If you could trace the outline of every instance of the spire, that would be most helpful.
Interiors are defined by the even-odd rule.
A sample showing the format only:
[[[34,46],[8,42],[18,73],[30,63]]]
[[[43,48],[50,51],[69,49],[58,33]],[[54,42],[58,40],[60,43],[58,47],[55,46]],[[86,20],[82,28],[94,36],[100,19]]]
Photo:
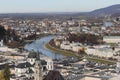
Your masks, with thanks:
[[[37,53],[36,60],[40,60],[40,54],[38,50],[37,52],[36,55]]]

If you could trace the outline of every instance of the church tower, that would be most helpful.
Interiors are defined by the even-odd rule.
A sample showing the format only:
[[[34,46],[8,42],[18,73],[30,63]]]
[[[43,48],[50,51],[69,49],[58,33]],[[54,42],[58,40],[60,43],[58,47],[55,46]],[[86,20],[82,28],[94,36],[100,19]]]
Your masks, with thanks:
[[[37,56],[34,67],[35,71],[34,72],[34,80],[43,80],[42,75],[42,67],[40,59],[39,53],[37,53]]]

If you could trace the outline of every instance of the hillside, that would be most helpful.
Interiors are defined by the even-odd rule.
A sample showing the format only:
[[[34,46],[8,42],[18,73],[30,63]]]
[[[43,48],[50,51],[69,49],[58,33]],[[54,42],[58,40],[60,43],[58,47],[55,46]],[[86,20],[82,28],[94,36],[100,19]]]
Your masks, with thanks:
[[[116,4],[118,5],[113,5],[108,7],[95,10],[88,13],[89,16],[99,16],[112,15],[116,13],[120,13],[120,4]]]

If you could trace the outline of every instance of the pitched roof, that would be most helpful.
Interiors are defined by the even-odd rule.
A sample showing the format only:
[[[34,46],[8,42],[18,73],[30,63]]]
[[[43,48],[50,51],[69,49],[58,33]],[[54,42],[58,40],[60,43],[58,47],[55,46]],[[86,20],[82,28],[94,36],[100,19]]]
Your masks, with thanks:
[[[41,65],[47,65],[47,62],[44,60],[39,60],[41,61]]]
[[[4,67],[8,64],[1,64],[0,66],[0,70],[4,69]],[[8,63],[9,68],[14,68],[16,66],[14,65],[9,65]]]
[[[48,75],[42,80],[64,80],[63,76],[61,75],[59,71],[56,71],[52,70],[54,71],[49,71]]]
[[[36,58],[37,56],[38,55],[34,52],[30,52],[28,56],[28,58]]]
[[[26,63],[21,63],[16,66],[16,68],[25,68],[32,67],[32,65],[28,62],[24,62]]]

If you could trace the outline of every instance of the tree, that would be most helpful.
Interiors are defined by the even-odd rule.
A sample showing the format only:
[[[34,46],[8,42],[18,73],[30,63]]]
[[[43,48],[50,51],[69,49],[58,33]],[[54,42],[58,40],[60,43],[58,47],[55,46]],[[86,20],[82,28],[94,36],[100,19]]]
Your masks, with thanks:
[[[0,80],[5,80],[3,71],[1,71],[0,74]]]
[[[5,65],[5,67],[3,71],[4,76],[5,80],[10,80],[10,76],[11,76],[10,70],[8,65]]]
[[[69,33],[68,36],[70,36],[66,39],[71,42],[73,41],[76,42],[85,43],[91,45],[95,44],[99,44],[100,37],[96,35],[92,34],[86,34],[82,33],[78,34],[73,34]]]
[[[6,36],[6,31],[3,26],[0,25],[0,39],[4,39],[5,34]]]
[[[86,55],[85,48],[83,48],[79,50],[78,53],[80,55]]]

